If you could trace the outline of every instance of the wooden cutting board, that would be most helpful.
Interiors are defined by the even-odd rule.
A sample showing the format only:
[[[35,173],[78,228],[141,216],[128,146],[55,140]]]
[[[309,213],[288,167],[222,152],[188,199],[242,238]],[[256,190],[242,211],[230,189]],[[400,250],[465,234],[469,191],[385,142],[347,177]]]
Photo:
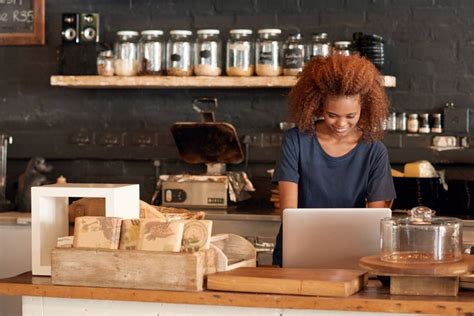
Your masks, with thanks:
[[[307,269],[285,268],[266,268],[262,267],[250,268],[245,267],[236,269],[235,270],[208,275],[207,288],[213,290],[265,293],[305,295],[320,296],[328,296],[347,297],[361,290],[367,283],[367,275],[366,271],[359,270],[339,269]]]

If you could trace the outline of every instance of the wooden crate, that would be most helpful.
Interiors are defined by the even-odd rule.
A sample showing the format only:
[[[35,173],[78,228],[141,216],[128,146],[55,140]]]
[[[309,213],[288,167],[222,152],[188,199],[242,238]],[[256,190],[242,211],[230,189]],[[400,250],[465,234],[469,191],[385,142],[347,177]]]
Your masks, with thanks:
[[[69,285],[103,287],[128,288],[162,290],[189,291],[202,291],[205,276],[216,272],[216,251],[211,249],[194,253],[182,253],[129,250],[119,250],[80,248],[57,248],[52,251],[52,283],[59,285]]]

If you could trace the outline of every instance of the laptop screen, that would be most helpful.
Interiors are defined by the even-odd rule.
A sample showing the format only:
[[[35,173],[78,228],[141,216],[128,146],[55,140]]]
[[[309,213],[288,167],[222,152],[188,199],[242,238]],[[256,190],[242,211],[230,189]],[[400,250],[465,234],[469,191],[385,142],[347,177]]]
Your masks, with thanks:
[[[359,269],[358,262],[361,257],[379,254],[381,246],[380,229],[380,222],[383,218],[391,217],[391,210],[387,208],[329,208],[327,209],[285,209],[283,215],[283,267],[302,268],[336,268]]]

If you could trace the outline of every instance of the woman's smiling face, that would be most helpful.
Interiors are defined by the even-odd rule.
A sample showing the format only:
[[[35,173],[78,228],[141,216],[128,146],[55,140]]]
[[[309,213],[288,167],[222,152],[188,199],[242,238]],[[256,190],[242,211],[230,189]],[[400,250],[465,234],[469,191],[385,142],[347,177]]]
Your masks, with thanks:
[[[334,134],[338,137],[343,137],[350,134],[357,125],[360,117],[361,107],[359,94],[354,96],[331,96],[326,98],[323,115],[325,123]]]

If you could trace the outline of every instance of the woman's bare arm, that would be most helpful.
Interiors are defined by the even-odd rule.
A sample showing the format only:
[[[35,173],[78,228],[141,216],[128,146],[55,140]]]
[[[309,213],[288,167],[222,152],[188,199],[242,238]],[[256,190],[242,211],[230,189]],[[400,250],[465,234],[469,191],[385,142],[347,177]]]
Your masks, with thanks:
[[[283,181],[279,181],[280,206],[280,215],[284,214],[283,213],[283,210],[287,208],[297,208],[298,204],[298,184],[294,183],[295,182]]]
[[[390,206],[391,202],[392,201],[374,201],[372,202],[367,202],[367,208],[386,208]]]

